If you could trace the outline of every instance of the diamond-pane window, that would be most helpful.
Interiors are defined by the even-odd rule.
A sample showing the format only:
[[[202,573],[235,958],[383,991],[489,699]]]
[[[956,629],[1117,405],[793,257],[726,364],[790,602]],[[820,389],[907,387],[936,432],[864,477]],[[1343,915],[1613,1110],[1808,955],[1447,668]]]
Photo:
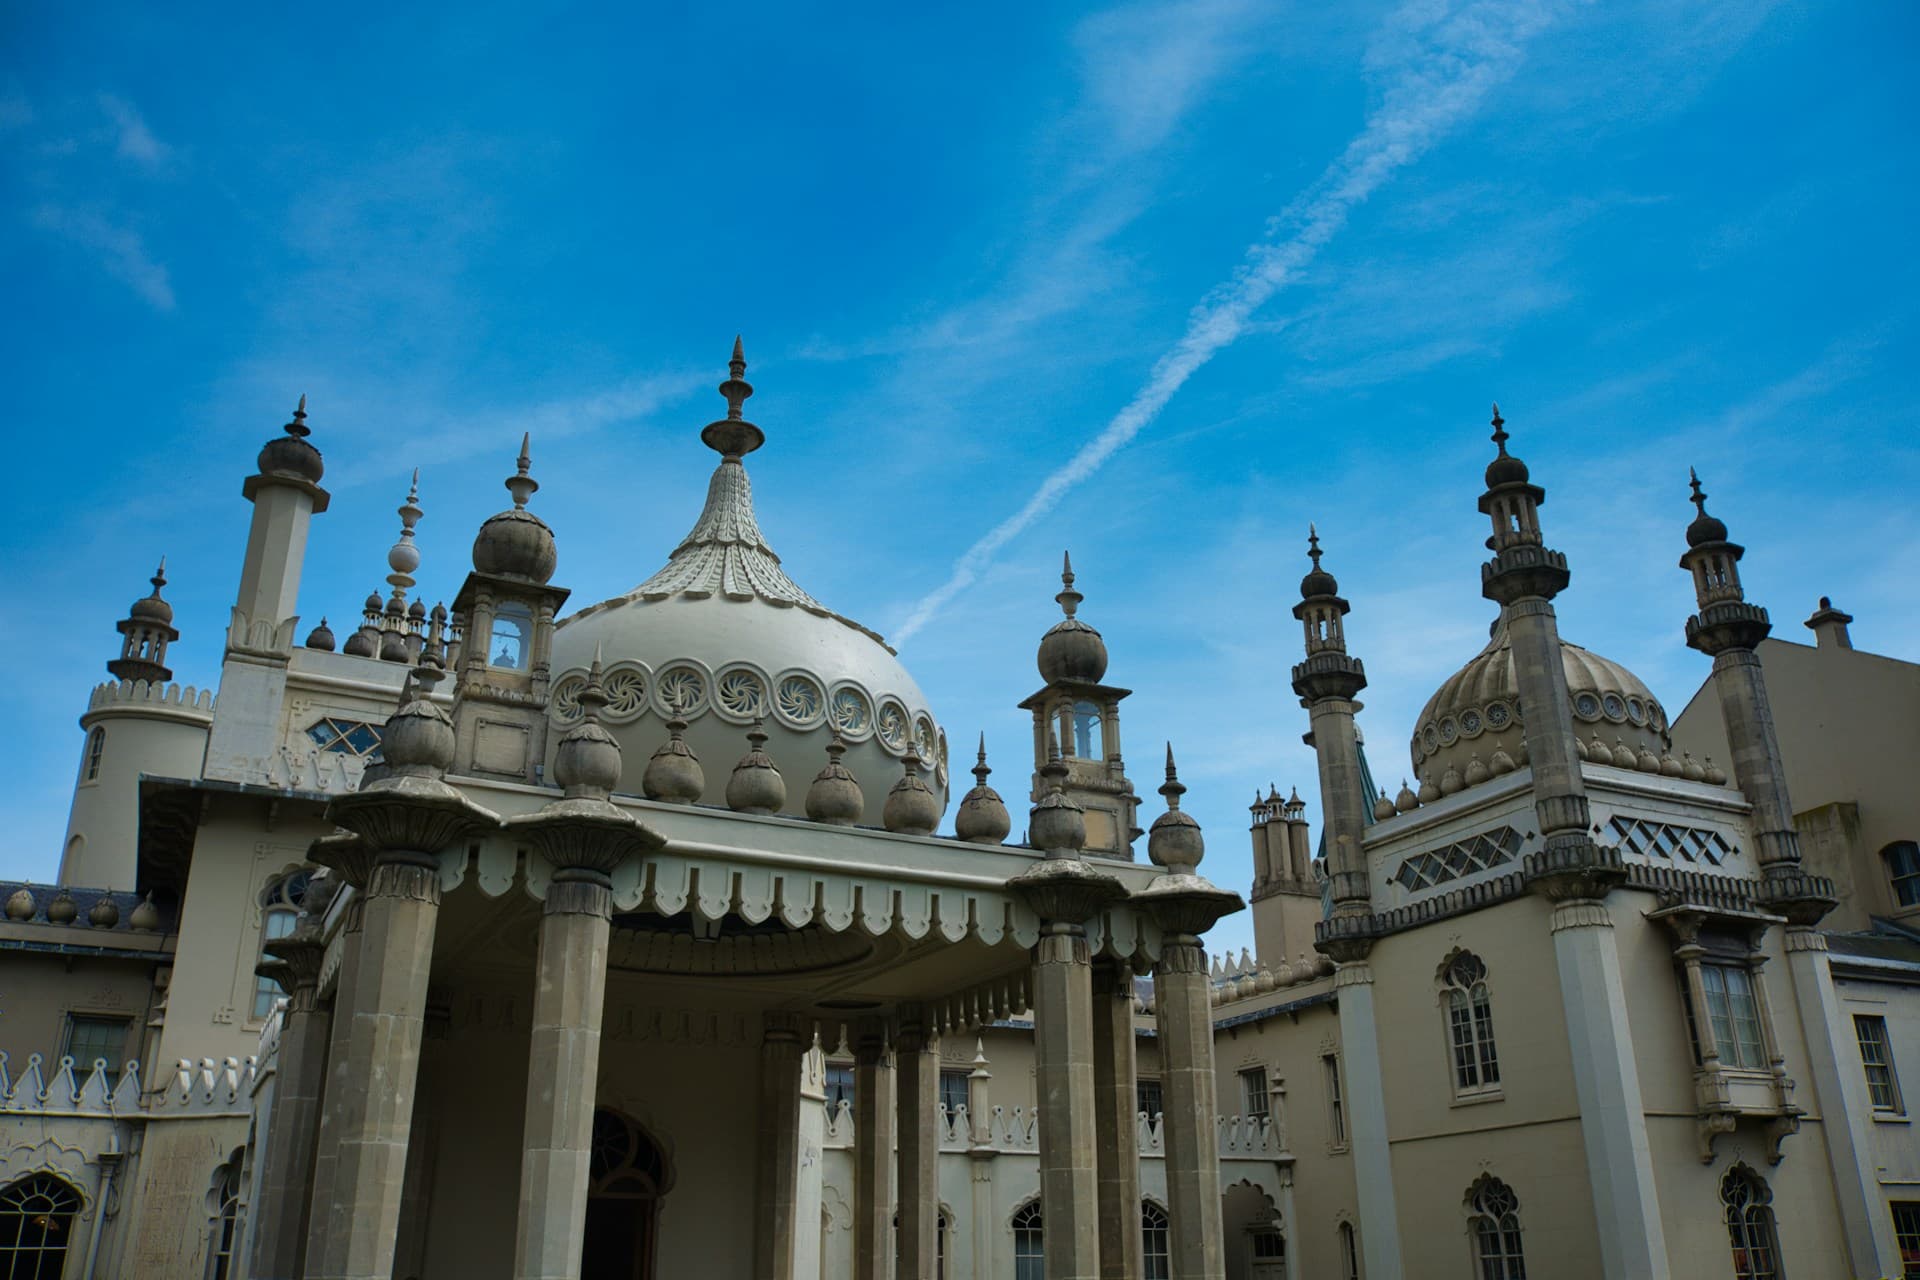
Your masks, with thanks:
[[[1615,815],[1610,821],[1611,830],[1622,850],[1639,856],[1718,866],[1736,851],[1721,835],[1714,831]]]
[[[306,733],[318,746],[320,750],[367,758],[377,755],[381,744],[381,727],[361,721],[326,716],[309,728]]]
[[[1409,890],[1418,891],[1512,861],[1518,854],[1522,842],[1519,833],[1511,827],[1502,827],[1438,849],[1408,856],[1391,878]]]

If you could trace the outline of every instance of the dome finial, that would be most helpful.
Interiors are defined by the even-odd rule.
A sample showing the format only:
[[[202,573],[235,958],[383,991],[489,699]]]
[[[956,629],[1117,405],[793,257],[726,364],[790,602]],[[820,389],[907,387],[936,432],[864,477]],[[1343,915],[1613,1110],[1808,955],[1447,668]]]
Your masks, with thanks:
[[[1181,796],[1188,790],[1178,779],[1173,750],[1169,741],[1166,745],[1165,783],[1157,790],[1165,798],[1170,811],[1179,809]]]
[[[1064,615],[1070,618],[1075,616],[1078,606],[1084,599],[1084,595],[1074,589],[1075,575],[1071,567],[1070,552],[1063,552],[1062,591],[1055,596],[1056,600],[1062,607]]]
[[[162,588],[167,584],[166,571],[166,558],[163,554],[159,559],[155,574],[150,578],[150,582],[154,589],[151,597],[159,599]]]
[[[1312,566],[1308,574],[1303,577],[1300,587],[1302,600],[1308,600],[1323,597],[1337,596],[1339,587],[1335,577],[1323,568],[1321,562],[1324,552],[1320,545],[1316,525],[1310,522],[1309,529],[1308,553]]]
[[[992,789],[987,780],[993,770],[987,765],[983,731],[980,736],[976,764],[971,770],[977,784],[962,800],[955,819],[955,834],[962,840],[975,843],[998,844],[1004,841],[1011,829],[1010,816],[1001,797]]]
[[[523,432],[523,439],[516,461],[516,473],[504,482],[512,496],[515,510],[524,509],[533,493],[537,492],[540,484],[530,476],[530,432]]]
[[[1497,445],[1498,455],[1503,457],[1507,456],[1506,442],[1510,438],[1504,429],[1504,421],[1496,401],[1492,405],[1491,424],[1493,428],[1492,440]]]
[[[1309,530],[1309,556],[1315,571],[1319,571],[1321,558],[1323,553],[1320,548],[1316,525],[1310,521]]]
[[[304,438],[311,434],[311,429],[306,426],[306,396],[303,392],[299,398],[291,419],[285,426],[284,430],[288,435],[298,438]]]
[[[1698,514],[1704,517],[1706,513],[1704,503],[1706,496],[1695,469],[1690,466],[1689,471],[1691,495],[1690,499],[1696,507]]]
[[[1689,500],[1695,505],[1697,514],[1686,529],[1686,537],[1690,548],[1706,544],[1726,542],[1728,538],[1727,526],[1723,522],[1706,511],[1705,504],[1706,494],[1695,469],[1690,466],[1689,471],[1691,495]]]
[[[976,765],[970,770],[975,777],[978,785],[984,786],[992,771],[987,762],[984,738],[984,733],[982,730],[979,740]],[[1823,597],[1823,606],[1825,602]]]
[[[737,334],[729,364],[729,377],[717,387],[729,405],[726,418],[709,424],[702,432],[702,441],[730,461],[736,461],[764,444],[764,433],[754,424],[744,419],[743,404],[754,392],[753,386],[743,378],[747,367],[742,339]]]
[[[1149,859],[1172,875],[1195,875],[1205,852],[1204,836],[1196,820],[1180,809],[1180,798],[1187,789],[1178,779],[1170,741],[1167,745],[1166,782],[1157,790],[1167,801],[1167,810],[1153,822],[1149,830]]]
[[[577,696],[583,722],[597,724],[601,710],[609,703],[603,684],[603,662],[602,645],[596,644],[595,653],[589,668],[585,684]]]

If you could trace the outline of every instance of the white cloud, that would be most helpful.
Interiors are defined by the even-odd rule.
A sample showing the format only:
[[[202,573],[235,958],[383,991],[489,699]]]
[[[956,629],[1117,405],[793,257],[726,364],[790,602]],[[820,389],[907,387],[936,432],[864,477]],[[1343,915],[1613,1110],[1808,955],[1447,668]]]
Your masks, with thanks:
[[[1121,152],[1136,152],[1160,145],[1216,79],[1250,51],[1243,34],[1258,14],[1259,6],[1242,0],[1188,0],[1174,4],[1134,4],[1086,18],[1075,33],[1086,83],[1086,97]]]
[[[116,132],[115,142],[116,152],[121,158],[130,160],[151,173],[165,166],[172,149],[158,139],[135,108],[123,99],[110,95],[100,95],[100,107],[112,122]]]
[[[975,578],[1000,549],[1039,519],[1148,425],[1193,374],[1242,335],[1255,311],[1296,276],[1343,227],[1352,209],[1479,107],[1489,92],[1513,73],[1527,42],[1553,19],[1559,6],[1532,0],[1470,5],[1456,11],[1439,4],[1416,0],[1396,12],[1369,54],[1368,70],[1385,82],[1380,102],[1363,129],[1319,180],[1270,223],[1270,238],[1249,246],[1243,266],[1192,309],[1186,334],[1156,362],[1146,382],[1101,431],[1043,482],[1020,509],[992,529],[961,556],[947,581],[920,600],[896,633],[896,643],[905,643]]]
[[[175,308],[175,298],[166,266],[152,259],[139,232],[115,222],[97,210],[45,204],[35,210],[34,221],[38,226],[92,252],[99,266],[131,288],[158,311],[169,312]]]

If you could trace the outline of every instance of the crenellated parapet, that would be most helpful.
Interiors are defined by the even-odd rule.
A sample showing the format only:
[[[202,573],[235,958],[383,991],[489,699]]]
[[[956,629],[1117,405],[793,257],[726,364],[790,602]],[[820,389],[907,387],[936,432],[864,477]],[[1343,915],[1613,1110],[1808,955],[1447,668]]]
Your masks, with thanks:
[[[151,682],[144,680],[104,681],[91,691],[82,722],[84,728],[91,722],[86,718],[102,714],[149,714],[210,724],[215,712],[215,692],[210,689],[199,689],[189,684]]]

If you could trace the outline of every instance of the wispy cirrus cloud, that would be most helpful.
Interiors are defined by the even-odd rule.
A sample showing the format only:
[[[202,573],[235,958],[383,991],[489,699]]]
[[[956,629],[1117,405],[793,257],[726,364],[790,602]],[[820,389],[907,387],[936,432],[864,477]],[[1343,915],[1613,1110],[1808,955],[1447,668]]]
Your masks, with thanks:
[[[157,138],[141,115],[130,102],[113,95],[103,94],[99,100],[99,106],[113,126],[116,155],[151,173],[160,170],[170,158],[172,149]]]
[[[974,580],[1000,550],[1039,519],[1149,425],[1189,378],[1246,331],[1255,311],[1298,275],[1345,225],[1352,210],[1479,108],[1491,91],[1514,73],[1529,41],[1556,17],[1563,5],[1533,0],[1468,5],[1454,11],[1446,5],[1417,0],[1396,11],[1368,53],[1367,70],[1381,86],[1379,103],[1360,132],[1314,184],[1269,223],[1268,236],[1248,247],[1242,266],[1194,307],[1185,334],[1156,361],[1145,383],[1103,429],[1044,480],[1024,505],[978,540],[959,558],[946,581],[918,601],[896,633],[896,643],[905,643]]]
[[[43,203],[33,211],[34,225],[89,252],[104,271],[132,288],[136,294],[159,312],[172,312],[177,304],[168,269],[151,254],[141,233],[98,209]]]

